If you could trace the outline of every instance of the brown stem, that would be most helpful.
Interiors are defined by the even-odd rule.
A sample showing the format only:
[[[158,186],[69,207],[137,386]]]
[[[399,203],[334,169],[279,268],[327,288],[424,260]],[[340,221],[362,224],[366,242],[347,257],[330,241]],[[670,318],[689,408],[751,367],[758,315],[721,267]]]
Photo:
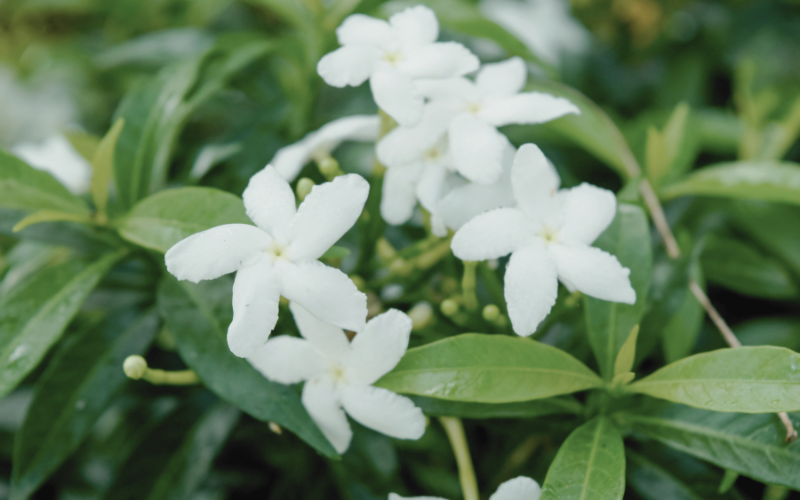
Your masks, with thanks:
[[[658,232],[662,238],[668,254],[671,259],[675,259],[679,257],[681,252],[676,240],[666,219],[663,209],[655,192],[646,178],[641,180],[639,187],[643,200],[649,211]]]

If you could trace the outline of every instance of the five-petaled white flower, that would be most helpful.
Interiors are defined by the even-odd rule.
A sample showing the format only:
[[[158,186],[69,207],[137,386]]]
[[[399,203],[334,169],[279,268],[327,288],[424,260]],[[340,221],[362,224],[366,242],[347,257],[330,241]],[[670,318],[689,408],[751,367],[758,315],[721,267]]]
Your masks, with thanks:
[[[530,124],[543,123],[571,113],[579,114],[580,110],[567,99],[540,92],[521,92],[527,80],[527,69],[522,59],[515,57],[506,61],[482,66],[474,81],[464,78],[418,81],[417,85],[425,96],[438,106],[439,113],[425,113],[430,123],[423,122],[415,126],[430,131],[440,128],[448,130],[450,152],[458,172],[473,182],[488,184],[493,182],[501,175],[503,150],[506,139],[495,127],[511,124]],[[395,145],[414,142],[400,138],[405,134],[411,137],[420,137],[424,135],[414,131],[404,132],[398,129]],[[389,146],[385,145],[377,151],[384,159],[388,154]],[[428,148],[422,139],[416,139],[422,149]],[[428,131],[428,137],[437,135]]]
[[[344,141],[351,141],[374,142],[379,138],[380,120],[377,115],[356,115],[338,119],[328,123],[319,129],[306,135],[301,141],[280,149],[270,163],[289,182],[293,181],[305,164],[311,160],[321,162],[326,157]]]
[[[549,312],[556,300],[558,279],[570,290],[577,290],[599,299],[634,304],[637,296],[629,281],[630,270],[621,266],[616,257],[590,245],[612,222],[616,214],[616,198],[612,192],[585,183],[573,188],[559,191],[560,178],[539,148],[528,143],[520,148],[515,158],[511,174],[512,187],[518,207],[496,209],[477,216],[458,230],[452,241],[452,251],[461,260],[474,261],[496,258],[512,253],[505,275],[505,295],[513,328],[520,335],[531,335]]]
[[[317,260],[353,225],[361,213],[368,195],[369,184],[355,173],[338,177],[334,181],[315,186],[297,210],[291,187],[272,166],[268,166],[252,177],[243,195],[247,214],[257,225],[235,224],[223,225],[192,235],[173,246],[165,255],[167,270],[179,279],[197,282],[237,271],[233,289],[234,318],[228,329],[228,345],[235,355],[245,357],[265,343],[278,318],[278,303],[281,295],[302,305],[320,319],[344,328],[358,330],[363,328],[367,312],[365,296],[342,271],[325,265]]]
[[[371,385],[392,369],[400,360],[406,351],[413,322],[405,313],[392,309],[371,319],[356,335],[351,343],[341,329],[321,321],[312,315],[297,303],[292,302],[290,306],[299,330],[304,339],[290,336],[279,336],[271,339],[247,360],[268,378],[281,383],[290,384],[306,381],[302,394],[302,402],[312,418],[338,452],[343,453],[348,447],[353,435],[344,411],[362,425],[396,438],[407,439],[418,439],[425,433],[425,417],[410,399]]]
[[[506,481],[499,486],[496,492],[489,497],[489,500],[537,500],[540,498],[542,491],[539,485],[535,480],[520,475],[519,477]],[[390,493],[387,500],[447,500],[440,497],[423,496],[419,497],[402,497],[394,493]]]
[[[48,172],[54,176],[57,180],[74,194],[81,195],[89,192],[93,170],[90,163],[78,153],[66,137],[62,135],[54,135],[41,143],[21,143],[12,147],[11,152],[34,168]]]
[[[403,126],[412,126],[420,120],[424,100],[414,82],[419,79],[433,79],[458,77],[476,70],[479,65],[478,58],[462,45],[454,42],[436,42],[439,32],[438,22],[433,11],[423,6],[416,6],[404,10],[390,17],[388,22],[361,14],[355,14],[348,17],[336,30],[338,40],[342,47],[323,57],[316,68],[325,82],[335,87],[358,86],[369,78],[373,96],[378,106]]]

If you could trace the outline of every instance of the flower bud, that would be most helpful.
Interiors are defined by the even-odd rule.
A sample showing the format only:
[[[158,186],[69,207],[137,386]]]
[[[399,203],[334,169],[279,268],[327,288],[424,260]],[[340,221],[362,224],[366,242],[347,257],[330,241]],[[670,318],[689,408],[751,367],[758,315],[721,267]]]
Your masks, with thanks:
[[[298,199],[302,202],[305,198],[311,191],[315,184],[314,181],[308,178],[304,177],[299,180],[296,187],[296,192]]]
[[[126,358],[123,364],[123,370],[128,378],[136,380],[141,379],[147,371],[148,367],[146,360],[142,357],[137,355],[131,355]]]
[[[458,312],[459,306],[455,300],[451,299],[447,299],[442,302],[440,307],[443,314],[448,317],[452,316]]]
[[[486,321],[494,323],[500,316],[500,311],[498,307],[493,304],[485,306],[482,313],[483,317]]]
[[[331,156],[325,156],[327,157],[321,158],[317,161],[319,170],[320,172],[326,179],[331,180],[338,175],[342,171],[340,171],[338,162]]]
[[[434,316],[432,306],[427,302],[419,302],[409,310],[408,315],[412,321],[412,330],[419,330],[427,326],[432,323]]]

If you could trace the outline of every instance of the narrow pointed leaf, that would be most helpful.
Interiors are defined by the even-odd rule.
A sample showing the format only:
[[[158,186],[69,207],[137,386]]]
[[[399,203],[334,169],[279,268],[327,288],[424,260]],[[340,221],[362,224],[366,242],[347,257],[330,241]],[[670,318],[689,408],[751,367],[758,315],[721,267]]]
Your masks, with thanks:
[[[73,214],[89,214],[89,209],[85,202],[71,193],[49,173],[35,169],[16,157],[0,150],[0,207],[10,209],[29,211],[50,210]]]
[[[52,210],[40,210],[25,217],[13,226],[12,231],[16,233],[32,225],[44,222],[67,221],[77,222],[87,224],[91,223],[92,219],[89,213],[82,214],[68,213]]]
[[[92,159],[93,170],[93,174],[91,182],[91,192],[97,211],[105,214],[108,198],[109,183],[113,175],[114,156],[117,140],[124,126],[125,122],[124,118],[118,118],[106,135],[99,143]]]
[[[472,419],[482,419],[531,418],[555,414],[564,414],[579,415],[583,409],[581,404],[575,399],[571,397],[558,397],[514,403],[474,403],[454,401],[418,396],[409,396],[414,402],[426,415],[437,416],[447,416]]]
[[[631,331],[627,339],[620,349],[615,362],[614,372],[615,376],[628,373],[632,370],[635,358],[636,341],[637,341],[639,329],[637,324]]]

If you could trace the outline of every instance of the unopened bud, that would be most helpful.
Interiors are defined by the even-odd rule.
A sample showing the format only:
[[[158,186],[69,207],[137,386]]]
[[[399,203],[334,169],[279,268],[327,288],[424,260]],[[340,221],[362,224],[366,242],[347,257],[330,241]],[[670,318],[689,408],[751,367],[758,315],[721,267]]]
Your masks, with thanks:
[[[419,330],[431,324],[434,317],[433,309],[428,302],[419,302],[409,310],[408,315],[412,321],[412,330]]]
[[[299,180],[296,188],[296,192],[298,199],[302,202],[305,198],[311,191],[315,185],[314,181],[308,178],[304,177]]]
[[[131,355],[126,358],[123,364],[123,370],[127,377],[136,380],[141,379],[147,371],[148,367],[146,360],[142,357],[138,355]]]
[[[331,180],[338,175],[342,171],[340,171],[338,162],[332,157],[329,155],[319,159],[317,162],[320,173],[327,179]]]
[[[447,299],[442,302],[440,307],[443,314],[449,317],[454,315],[458,312],[459,306],[455,300],[451,299]]]
[[[274,433],[278,435],[282,435],[282,429],[279,425],[274,422],[269,422],[268,425],[270,430]]]
[[[482,314],[485,320],[492,323],[496,322],[500,315],[500,310],[495,304],[491,304],[484,307]]]

